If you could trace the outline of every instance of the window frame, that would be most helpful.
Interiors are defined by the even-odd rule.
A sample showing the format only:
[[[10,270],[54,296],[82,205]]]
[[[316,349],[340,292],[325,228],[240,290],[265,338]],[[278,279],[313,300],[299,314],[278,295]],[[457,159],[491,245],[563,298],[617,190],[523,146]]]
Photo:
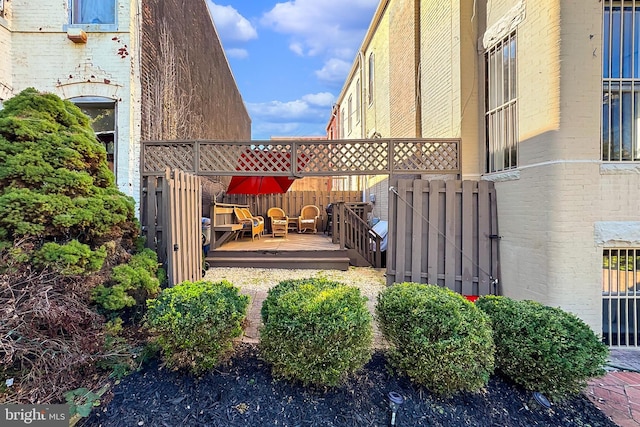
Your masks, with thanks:
[[[375,83],[374,78],[375,80],[375,56],[372,51],[369,56],[368,63],[368,103],[370,107],[373,104],[374,100]]]
[[[360,109],[361,109],[360,103],[361,93],[361,83],[359,78],[358,77],[356,84],[356,101],[355,112],[356,124],[360,123],[360,117],[361,113]]]
[[[348,134],[351,134],[353,129],[353,119],[352,121],[353,113],[353,95],[349,95],[348,102],[348,111],[347,126],[347,130]]]
[[[517,54],[518,49],[517,31],[513,31],[498,41],[486,50],[484,55],[485,61],[485,128],[486,150],[486,173],[501,172],[518,168],[519,162],[518,115],[518,101]]]
[[[117,165],[118,143],[118,128],[117,124],[118,102],[112,98],[100,97],[81,96],[77,97],[71,98],[69,100],[81,109],[86,114],[84,110],[88,108],[101,109],[113,109],[113,131],[96,132],[94,128],[95,137],[103,144],[107,153],[107,162],[109,163],[110,169],[116,176]],[[110,150],[108,146],[108,142],[103,141],[105,138],[100,136],[109,134],[110,132],[112,135],[112,142],[113,148]],[[93,122],[93,118],[87,114],[92,122]]]
[[[640,161],[640,52],[640,3],[627,0],[604,0],[602,12],[602,101],[600,158],[603,162],[624,163]]]
[[[69,28],[80,28],[88,32],[110,32],[118,30],[118,6],[119,0],[110,0],[113,4],[113,23],[90,23],[74,22],[75,17],[79,15],[77,12],[79,5],[88,0],[69,0],[68,20],[68,24],[63,27],[65,31]]]

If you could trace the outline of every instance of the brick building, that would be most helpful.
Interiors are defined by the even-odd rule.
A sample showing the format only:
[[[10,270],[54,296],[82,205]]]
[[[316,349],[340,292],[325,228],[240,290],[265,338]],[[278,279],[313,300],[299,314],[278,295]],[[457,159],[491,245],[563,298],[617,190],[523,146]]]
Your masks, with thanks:
[[[445,178],[495,181],[497,194],[501,268],[501,294],[520,299],[532,299],[573,312],[586,321],[612,345],[638,345],[640,266],[640,53],[640,4],[631,1],[567,0],[536,1],[516,0],[446,2],[423,0],[382,0],[353,64],[338,101],[344,138],[397,137],[462,138],[462,176]],[[385,195],[385,181],[371,184],[368,191]],[[376,206],[377,215],[384,216],[385,206]]]
[[[117,0],[94,2],[83,0],[12,0],[3,2],[0,16],[0,101],[5,100],[29,86],[76,102],[86,113],[95,118],[94,129],[105,145],[119,189],[140,202],[140,159],[141,141],[156,139],[211,139],[250,140],[250,120],[230,69],[208,10],[205,0]],[[222,185],[207,181],[204,192],[215,192]]]

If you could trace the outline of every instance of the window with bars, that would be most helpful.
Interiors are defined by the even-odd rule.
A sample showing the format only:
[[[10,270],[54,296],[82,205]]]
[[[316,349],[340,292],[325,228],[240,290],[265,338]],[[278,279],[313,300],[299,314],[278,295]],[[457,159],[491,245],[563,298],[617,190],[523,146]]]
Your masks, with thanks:
[[[603,340],[607,345],[616,346],[640,346],[638,322],[640,318],[640,262],[640,248],[605,249],[603,253],[602,274],[603,315]]]
[[[604,0],[603,5],[603,94],[602,125],[602,160],[619,162],[628,161],[640,161],[640,57],[637,52],[640,45],[640,2],[629,0],[618,1]]]
[[[516,36],[514,32],[488,50],[485,55],[486,69],[486,89],[485,93],[486,111],[485,115],[486,123],[487,172],[495,172],[515,168],[518,164],[517,97],[517,47]]]

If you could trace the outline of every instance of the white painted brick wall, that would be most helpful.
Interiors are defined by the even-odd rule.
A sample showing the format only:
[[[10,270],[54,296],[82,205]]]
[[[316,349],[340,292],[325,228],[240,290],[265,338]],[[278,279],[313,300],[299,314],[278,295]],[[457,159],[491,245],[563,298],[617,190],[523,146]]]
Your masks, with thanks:
[[[68,23],[69,16],[66,2],[57,0],[13,0],[11,4],[12,13],[11,62],[11,85],[15,94],[28,87],[34,87],[38,90],[52,92],[64,98],[80,96],[101,96],[117,101],[117,133],[116,176],[120,190],[134,198],[139,207],[140,192],[139,165],[140,142],[139,123],[131,123],[131,117],[139,118],[139,114],[132,111],[133,106],[139,109],[139,94],[132,96],[132,61],[136,61],[136,52],[131,49],[130,11],[133,7],[130,1],[119,0],[117,12],[118,30],[113,32],[87,32],[88,40],[86,44],[76,44],[67,38],[65,27]],[[130,54],[123,56],[118,52],[123,48]],[[0,45],[5,41],[0,29]],[[0,79],[2,79],[2,65],[0,61]]]

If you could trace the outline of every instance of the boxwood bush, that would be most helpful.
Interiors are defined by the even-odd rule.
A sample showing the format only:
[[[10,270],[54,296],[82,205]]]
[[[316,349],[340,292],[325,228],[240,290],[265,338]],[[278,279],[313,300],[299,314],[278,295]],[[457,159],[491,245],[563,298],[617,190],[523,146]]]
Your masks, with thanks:
[[[272,365],[272,374],[277,377],[300,382],[304,385],[329,386],[336,386],[351,373],[363,367],[371,357],[372,335],[372,317],[366,306],[366,298],[361,295],[359,289],[323,279],[313,279],[283,281],[271,289],[262,307],[263,326],[261,330],[260,348],[262,357]]]
[[[155,334],[166,364],[173,369],[185,368],[195,374],[199,374],[211,369],[221,363],[233,352],[233,339],[240,336],[242,332],[242,324],[246,316],[249,296],[239,294],[239,289],[226,281],[215,283],[204,281],[191,282],[186,281],[171,288],[164,289],[157,298],[148,301],[147,324],[153,334]]]
[[[486,385],[494,369],[494,346],[489,318],[463,297],[451,290],[433,285],[413,283],[401,283],[392,286],[379,293],[376,308],[376,315],[382,334],[389,343],[388,358],[389,365],[399,373],[406,375],[415,383],[425,386],[437,394],[449,395],[459,391],[474,391]]]
[[[492,318],[496,348],[496,369],[527,390],[541,392],[551,399],[560,400],[565,397],[582,392],[588,379],[604,374],[602,367],[608,355],[608,349],[598,338],[588,325],[574,315],[557,308],[548,307],[533,301],[517,301],[506,297],[496,296],[483,296],[476,302],[477,306]]]

